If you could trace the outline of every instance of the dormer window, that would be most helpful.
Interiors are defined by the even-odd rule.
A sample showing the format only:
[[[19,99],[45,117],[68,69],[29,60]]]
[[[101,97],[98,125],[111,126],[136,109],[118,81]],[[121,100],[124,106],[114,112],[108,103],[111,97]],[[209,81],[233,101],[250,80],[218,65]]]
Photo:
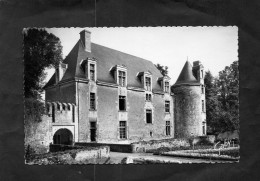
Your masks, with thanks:
[[[80,64],[82,68],[85,73],[86,78],[91,81],[96,81],[96,59],[94,58],[87,58],[86,60],[82,60]]]
[[[90,80],[95,81],[95,64],[90,64]]]
[[[115,83],[122,87],[126,87],[127,85],[127,69],[125,65],[116,65],[110,69],[110,72],[113,76],[115,80]]]
[[[118,71],[118,82],[120,86],[125,87],[126,85],[126,72],[122,71]]]
[[[141,82],[144,89],[147,91],[151,92],[152,90],[152,75],[150,71],[146,71],[148,72],[138,72],[137,76]]]
[[[151,78],[149,77],[145,77],[145,88],[147,91],[151,91]]]
[[[162,76],[164,77],[160,77],[158,80],[159,84],[160,84],[163,91],[163,92],[168,93],[170,93],[170,87],[169,80],[170,82],[170,77],[166,76]]]
[[[165,81],[164,86],[164,92],[169,93],[169,82],[167,81]]]

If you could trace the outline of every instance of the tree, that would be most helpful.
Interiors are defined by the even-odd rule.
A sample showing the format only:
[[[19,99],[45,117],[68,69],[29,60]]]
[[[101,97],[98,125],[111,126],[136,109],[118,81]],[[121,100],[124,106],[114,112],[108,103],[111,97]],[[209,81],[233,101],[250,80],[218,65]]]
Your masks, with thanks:
[[[33,29],[26,29],[24,32],[24,92],[25,98],[36,98],[36,99],[40,98],[40,93],[41,95],[42,89],[43,81],[46,75],[44,72],[45,68],[56,67],[62,60],[62,47],[59,38],[43,29],[31,28]]]
[[[160,71],[163,76],[167,76],[168,74],[168,67],[167,66],[163,66],[159,64],[155,64],[156,68]]]
[[[205,77],[205,89],[207,117],[207,121],[208,125],[212,130],[215,133],[238,130],[239,128],[239,107],[238,96],[239,86],[238,73],[239,75],[238,68],[238,61],[234,61],[230,66],[226,66],[224,70],[219,72],[219,78],[214,78],[210,72],[206,72]]]
[[[217,82],[216,83],[219,88],[218,91],[218,99],[220,103],[222,111],[222,118],[225,124],[228,131],[238,130],[239,128],[239,80],[238,61],[234,61],[230,66],[226,66],[224,70],[220,72],[219,73],[219,77]]]
[[[213,77],[210,71],[206,71],[208,72],[205,72],[205,77],[204,81],[205,85],[205,89],[206,107],[206,114],[207,124],[213,133],[219,131],[219,127],[220,129],[222,127],[220,123],[219,122],[220,107],[217,95],[216,87],[215,82],[216,82],[216,78]]]

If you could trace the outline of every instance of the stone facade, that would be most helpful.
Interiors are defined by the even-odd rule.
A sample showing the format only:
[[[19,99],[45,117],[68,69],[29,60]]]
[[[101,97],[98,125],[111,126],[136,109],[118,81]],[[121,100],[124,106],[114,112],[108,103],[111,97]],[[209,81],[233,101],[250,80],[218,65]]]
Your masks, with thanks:
[[[98,46],[90,42],[90,33],[85,35],[89,31],[84,31],[79,41],[72,50],[62,64],[64,68],[62,74],[58,68],[55,74],[45,87],[46,95],[46,101],[51,102],[59,102],[55,104],[47,104],[49,116],[54,117],[55,121],[51,123],[52,136],[60,129],[66,129],[70,131],[73,136],[73,143],[78,142],[87,142],[106,143],[129,144],[138,141],[158,140],[167,138],[201,136],[204,134],[202,128],[205,116],[201,109],[201,99],[205,100],[205,95],[201,94],[202,77],[201,80],[192,75],[196,85],[185,85],[186,79],[171,89],[169,83],[170,78],[162,75],[150,61],[145,60],[114,50]],[[73,110],[61,110],[63,105],[73,105]],[[201,71],[203,67],[196,65],[193,72]],[[192,74],[192,67],[188,66],[188,70],[184,70]],[[86,51],[84,45],[88,46]],[[55,109],[54,113],[51,109]]]

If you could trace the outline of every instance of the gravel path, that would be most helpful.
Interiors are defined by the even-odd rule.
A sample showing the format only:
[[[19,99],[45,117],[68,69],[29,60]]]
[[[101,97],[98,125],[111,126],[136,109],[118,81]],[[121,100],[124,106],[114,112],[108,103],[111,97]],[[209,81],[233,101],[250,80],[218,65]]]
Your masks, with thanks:
[[[151,153],[126,153],[114,152],[110,152],[110,162],[108,163],[115,164],[120,164],[124,158],[128,157],[131,161],[131,159],[142,161],[149,161],[161,163],[223,163],[223,161],[213,160],[213,161],[202,159],[185,158],[181,157],[164,156],[158,155],[154,155]],[[225,160],[224,162],[226,162]]]

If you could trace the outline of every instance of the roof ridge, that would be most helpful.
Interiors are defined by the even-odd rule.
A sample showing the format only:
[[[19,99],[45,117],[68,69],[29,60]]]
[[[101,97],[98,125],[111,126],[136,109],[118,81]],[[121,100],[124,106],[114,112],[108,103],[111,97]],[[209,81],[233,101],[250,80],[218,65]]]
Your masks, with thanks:
[[[148,60],[144,58],[140,57],[139,57],[136,55],[132,55],[128,53],[121,51],[108,47],[95,43],[92,42],[91,44],[94,44],[108,49],[122,53],[127,55],[130,56],[144,60],[150,62],[154,64],[151,60]]]

